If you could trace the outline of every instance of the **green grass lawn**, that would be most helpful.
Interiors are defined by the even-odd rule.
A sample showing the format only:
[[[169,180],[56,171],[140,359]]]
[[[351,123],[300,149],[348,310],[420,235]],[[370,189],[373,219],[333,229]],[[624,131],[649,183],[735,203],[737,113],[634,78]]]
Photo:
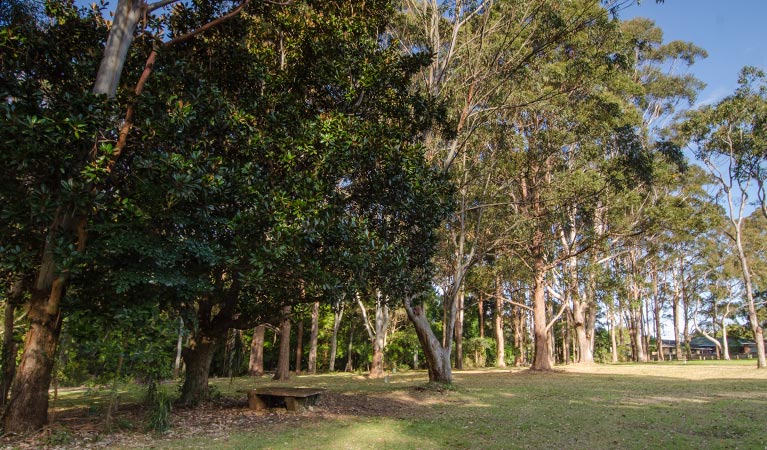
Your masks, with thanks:
[[[238,389],[279,384],[266,378],[213,379],[213,384],[223,397],[242,398],[243,402],[224,408],[174,411],[175,417],[184,418],[168,435],[143,435],[137,431],[120,433],[101,442],[108,447],[255,449],[259,448],[394,449],[494,448],[573,449],[645,448],[652,449],[692,448],[696,449],[717,448],[767,449],[767,371],[756,371],[753,361],[721,363],[711,362],[599,365],[588,367],[564,367],[553,373],[536,373],[523,369],[455,372],[455,385],[447,390],[425,388],[426,375],[423,371],[392,374],[388,383],[349,374],[300,376],[279,385],[325,387],[330,392],[315,410],[297,414],[278,411],[259,413],[248,411]],[[67,404],[76,402],[76,394],[65,399]],[[194,425],[195,416],[202,418]]]

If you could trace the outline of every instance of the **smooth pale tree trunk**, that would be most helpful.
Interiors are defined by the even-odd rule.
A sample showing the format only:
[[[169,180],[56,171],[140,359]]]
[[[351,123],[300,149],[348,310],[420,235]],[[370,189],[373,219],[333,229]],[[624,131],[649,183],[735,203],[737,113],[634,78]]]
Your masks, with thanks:
[[[145,11],[143,0],[118,0],[111,29],[109,34],[94,86],[93,92],[99,94],[105,94],[110,98],[115,97],[125,60],[134,38],[136,26],[143,15]]]
[[[363,321],[373,348],[373,354],[372,363],[368,377],[375,379],[385,377],[384,366],[384,354],[387,330],[390,322],[389,308],[385,298],[379,292],[376,296],[375,322],[372,325],[369,320],[366,309],[359,295],[357,298],[363,318]]]
[[[193,406],[205,401],[209,398],[209,389],[208,382],[211,363],[214,355],[216,343],[221,336],[210,336],[198,334],[193,334],[190,338],[188,346],[182,352],[182,356],[186,367],[184,381],[178,403],[184,406]]]
[[[450,357],[450,347],[443,347],[431,328],[423,306],[419,305],[412,305],[412,298],[406,297],[403,302],[409,319],[413,323],[427,363],[429,376],[429,381],[435,383],[452,383],[452,373]]]
[[[682,316],[679,296],[675,294],[673,298],[673,326],[675,345],[676,360],[685,360],[686,358],[685,354],[682,348],[682,340],[680,330],[680,321],[682,320]]]
[[[609,314],[610,333],[611,341],[611,360],[613,363],[617,363],[619,359],[618,358],[618,352],[616,334],[615,325],[616,327],[614,315],[611,311]]]
[[[462,287],[458,299],[457,312],[455,320],[454,334],[455,346],[455,367],[458,371],[463,369],[463,349],[462,345],[463,337],[464,311],[464,305],[465,297],[463,288]]]
[[[656,350],[658,354],[658,361],[664,361],[665,357],[663,353],[662,332],[662,315],[663,303],[659,292],[657,266],[653,265],[651,274],[652,278],[652,283],[654,306],[653,312],[654,316],[655,331],[656,337]]]
[[[526,363],[525,339],[526,333],[526,321],[527,315],[521,306],[512,306],[512,319],[514,327],[513,334],[514,332],[514,345],[518,352],[518,353],[515,357],[514,365],[518,367]]]
[[[724,320],[725,320],[723,317],[722,324],[722,348],[723,356],[722,356],[724,360],[730,360],[729,346],[728,344],[727,333],[727,329]]]
[[[545,282],[544,277],[543,262],[541,258],[536,258],[535,264],[533,294],[533,316],[534,338],[534,359],[531,368],[533,370],[551,370],[553,367],[551,355],[551,345],[549,341],[549,330],[547,326],[546,313],[547,308],[545,294]]]
[[[505,355],[505,340],[503,326],[503,308],[504,302],[502,281],[500,276],[496,276],[495,308],[494,321],[494,328],[496,344],[496,351],[497,355],[496,362],[496,366],[500,368],[506,368]]]
[[[590,315],[591,315],[590,307],[585,302],[577,301],[573,305],[574,307],[572,312],[573,320],[573,325],[575,332],[579,358],[577,363],[584,364],[592,364],[594,360],[591,336],[588,329]]]
[[[335,366],[337,351],[338,334],[340,327],[344,311],[344,306],[345,305],[341,304],[334,309],[334,320],[333,331],[331,337],[331,346],[329,359],[328,364],[329,371],[332,372],[335,370]]]
[[[291,322],[290,320],[291,306],[287,305],[282,308],[282,315],[280,328],[278,360],[277,367],[273,379],[282,381],[290,379],[290,344]]]
[[[345,372],[353,372],[353,360],[352,355],[353,349],[354,327],[354,323],[350,324],[348,343],[347,346],[347,360],[345,368]]]
[[[297,375],[301,373],[302,368],[303,346],[303,319],[299,319],[297,325],[297,337],[296,350],[295,371]]]
[[[264,348],[266,325],[262,324],[255,327],[253,332],[253,336],[251,341],[249,361],[249,367],[248,374],[251,376],[262,376],[264,373],[263,356],[264,358]]]
[[[174,363],[173,378],[179,378],[182,362],[183,340],[184,323],[182,318],[179,318],[179,328],[177,341],[176,348],[176,353]]]
[[[567,318],[562,329],[561,337],[562,341],[562,358],[564,364],[570,364],[570,348],[569,344],[570,338],[570,332],[569,334],[570,327],[569,318]]]
[[[317,368],[317,354],[318,342],[319,320],[319,302],[315,302],[312,308],[311,319],[310,342],[310,348],[308,360],[308,372],[311,374],[316,374]]]
[[[646,362],[646,356],[643,345],[642,328],[642,319],[641,306],[632,306],[630,311],[631,317],[631,327],[630,334],[632,341],[632,346],[634,350],[634,359],[638,362]]]

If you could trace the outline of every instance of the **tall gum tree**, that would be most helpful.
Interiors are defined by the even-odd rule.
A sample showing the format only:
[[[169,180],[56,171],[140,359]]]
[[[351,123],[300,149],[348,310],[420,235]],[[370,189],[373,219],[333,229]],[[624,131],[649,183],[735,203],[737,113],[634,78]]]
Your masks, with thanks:
[[[757,350],[757,367],[761,369],[767,368],[765,356],[764,331],[758,317],[750,259],[746,251],[744,228],[751,191],[754,181],[752,168],[754,159],[760,157],[764,147],[758,147],[761,113],[764,109],[765,75],[754,68],[747,67],[741,70],[738,88],[735,93],[716,103],[688,113],[676,127],[677,136],[681,141],[693,143],[696,156],[705,166],[714,179],[718,192],[717,200],[724,206],[729,224],[726,233],[740,264],[740,273],[744,286],[747,311]]]
[[[505,237],[488,232],[485,215],[494,202],[488,194],[497,190],[489,184],[483,166],[497,166],[485,156],[486,142],[475,137],[487,125],[496,122],[499,113],[504,114],[518,105],[513,95],[520,80],[540,75],[536,73],[537,61],[572,34],[590,25],[597,10],[603,11],[598,2],[586,1],[565,9],[560,3],[543,0],[462,2],[412,1],[403,2],[401,19],[392,32],[407,52],[420,53],[426,48],[433,54],[432,62],[421,74],[421,84],[431,97],[445,104],[454,126],[424,132],[423,141],[433,165],[452,177],[458,188],[460,203],[444,229],[443,248],[446,262],[441,266],[447,270],[438,277],[447,281],[440,298],[445,314],[443,329],[446,336],[452,336],[456,321],[458,300],[467,272],[486,254],[501,245]],[[414,298],[407,298],[404,304],[417,331],[430,367],[430,381],[451,382],[450,359],[452,340],[445,339],[444,345],[434,334],[425,315],[424,305],[416,303]],[[541,98],[527,98],[526,102],[533,103]]]

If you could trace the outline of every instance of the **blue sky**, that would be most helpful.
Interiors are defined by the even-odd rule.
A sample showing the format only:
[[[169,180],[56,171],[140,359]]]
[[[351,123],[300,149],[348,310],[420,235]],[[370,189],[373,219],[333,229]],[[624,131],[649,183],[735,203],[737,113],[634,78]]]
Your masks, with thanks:
[[[664,40],[668,42],[674,40],[689,41],[707,50],[709,57],[699,61],[690,68],[690,72],[706,83],[708,87],[698,96],[698,103],[712,103],[732,93],[737,86],[737,74],[742,66],[751,65],[767,71],[767,0],[665,0],[665,3],[658,4],[653,0],[642,0],[641,4],[628,7],[619,14],[623,20],[638,16],[650,18],[664,31]]]

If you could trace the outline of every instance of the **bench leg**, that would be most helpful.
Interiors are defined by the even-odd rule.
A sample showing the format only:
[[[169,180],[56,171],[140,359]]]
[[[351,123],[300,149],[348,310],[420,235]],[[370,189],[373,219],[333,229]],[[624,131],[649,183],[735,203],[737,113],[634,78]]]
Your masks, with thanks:
[[[264,410],[267,406],[265,402],[257,394],[253,392],[248,392],[248,398],[249,408],[253,410]]]
[[[305,407],[305,398],[286,397],[285,402],[287,411],[294,412],[300,412],[304,411]]]

